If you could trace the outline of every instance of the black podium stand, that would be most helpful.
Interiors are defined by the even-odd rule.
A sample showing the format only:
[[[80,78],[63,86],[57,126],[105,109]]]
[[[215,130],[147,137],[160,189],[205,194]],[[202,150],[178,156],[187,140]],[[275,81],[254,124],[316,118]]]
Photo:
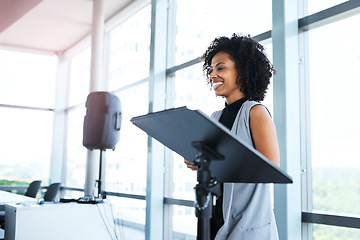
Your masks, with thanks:
[[[215,192],[217,182],[261,183],[292,183],[292,179],[284,172],[251,146],[243,142],[225,127],[199,110],[190,110],[185,107],[179,107],[132,118],[131,122],[147,133],[149,135],[197,166],[197,177],[198,183],[195,188],[196,192],[196,197],[195,206],[198,219],[198,239],[209,239],[209,220],[211,216],[212,196]]]

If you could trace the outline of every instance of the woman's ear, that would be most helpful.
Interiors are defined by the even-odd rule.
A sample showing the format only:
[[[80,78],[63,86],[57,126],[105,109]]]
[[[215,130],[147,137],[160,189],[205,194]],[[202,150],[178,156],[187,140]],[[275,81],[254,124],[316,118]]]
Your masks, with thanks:
[[[241,79],[242,77],[239,72],[237,75],[236,82],[236,84],[240,86],[240,90],[242,88],[241,83],[242,82]]]

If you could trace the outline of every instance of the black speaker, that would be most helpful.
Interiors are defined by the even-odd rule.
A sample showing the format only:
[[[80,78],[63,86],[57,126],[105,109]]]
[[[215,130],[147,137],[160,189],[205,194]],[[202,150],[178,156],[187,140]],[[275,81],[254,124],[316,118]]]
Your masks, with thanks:
[[[92,92],[87,96],[86,106],[87,110],[84,118],[83,133],[83,145],[90,150],[97,149],[103,150],[110,149],[114,150],[117,143],[119,139],[122,115],[121,114],[121,104],[119,98],[115,95],[108,92]]]

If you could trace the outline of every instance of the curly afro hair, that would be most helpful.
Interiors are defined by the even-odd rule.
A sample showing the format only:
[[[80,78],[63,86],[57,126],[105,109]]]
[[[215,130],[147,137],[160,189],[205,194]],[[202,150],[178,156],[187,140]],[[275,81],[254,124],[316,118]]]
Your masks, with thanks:
[[[243,35],[234,33],[231,38],[225,37],[219,37],[214,39],[211,44],[201,58],[204,60],[203,69],[205,75],[207,76],[208,84],[210,84],[210,70],[212,59],[218,52],[225,52],[229,54],[234,61],[238,73],[237,80],[240,89],[245,95],[249,99],[257,101],[262,101],[264,98],[267,91],[270,79],[276,72],[267,57],[264,51],[264,47],[259,43],[248,35]]]

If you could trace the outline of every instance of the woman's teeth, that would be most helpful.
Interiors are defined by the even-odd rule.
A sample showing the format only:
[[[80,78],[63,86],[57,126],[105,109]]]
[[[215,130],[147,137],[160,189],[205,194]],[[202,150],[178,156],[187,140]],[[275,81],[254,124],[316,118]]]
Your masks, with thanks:
[[[217,82],[212,84],[213,88],[217,87],[218,86],[223,84],[223,82]]]

